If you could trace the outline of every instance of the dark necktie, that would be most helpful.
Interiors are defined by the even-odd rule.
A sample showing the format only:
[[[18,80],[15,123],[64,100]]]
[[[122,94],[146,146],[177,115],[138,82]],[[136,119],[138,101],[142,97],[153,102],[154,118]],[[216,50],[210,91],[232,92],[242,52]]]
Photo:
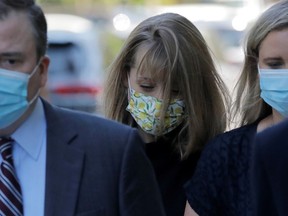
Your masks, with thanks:
[[[9,138],[0,138],[0,150],[3,160],[1,164],[0,179],[0,215],[7,216],[19,216],[23,215],[23,210],[21,190],[16,174],[13,163],[12,154],[12,144],[13,140]]]

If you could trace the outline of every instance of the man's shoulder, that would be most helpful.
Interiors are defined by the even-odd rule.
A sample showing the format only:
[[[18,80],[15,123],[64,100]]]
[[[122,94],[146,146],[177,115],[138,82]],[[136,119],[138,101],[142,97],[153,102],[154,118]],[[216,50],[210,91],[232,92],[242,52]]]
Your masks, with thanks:
[[[72,140],[70,145],[72,145],[78,148],[89,152],[93,155],[92,153],[101,149],[102,154],[117,154],[125,151],[128,149],[134,151],[137,146],[143,146],[143,143],[136,129],[126,125],[105,118],[100,116],[93,115],[88,113],[71,110],[48,105],[45,109],[46,115],[47,129],[49,136],[66,137],[65,140]],[[138,142],[141,145],[137,145]]]
[[[74,127],[79,129],[80,130],[90,130],[90,129],[107,131],[107,132],[112,130],[115,132],[119,133],[123,133],[123,131],[128,131],[132,130],[132,128],[128,126],[112,120],[105,118],[104,117],[100,115],[83,112],[57,107],[47,103],[46,104],[44,103],[45,114],[47,122],[53,122],[54,125],[58,124],[61,125],[65,125],[68,127]]]

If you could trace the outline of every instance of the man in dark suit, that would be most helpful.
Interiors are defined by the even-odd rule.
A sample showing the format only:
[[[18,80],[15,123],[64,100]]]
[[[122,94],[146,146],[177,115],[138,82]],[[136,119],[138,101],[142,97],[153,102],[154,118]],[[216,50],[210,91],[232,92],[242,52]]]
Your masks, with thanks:
[[[264,216],[286,216],[288,213],[288,207],[287,203],[288,197],[288,171],[287,167],[288,163],[288,120],[287,120],[263,131],[256,135],[255,143],[255,147],[252,158],[252,190],[254,199],[255,215]]]
[[[135,129],[104,119],[84,113],[76,112],[54,107],[39,97],[40,88],[45,86],[49,62],[49,58],[45,55],[47,43],[47,30],[46,21],[42,11],[32,0],[0,0],[0,153],[1,170],[0,175],[0,215],[21,215],[34,216],[38,215],[57,216],[85,215],[114,216],[120,215],[131,216],[160,216],[164,214],[159,191],[151,165],[145,154],[143,145]]]

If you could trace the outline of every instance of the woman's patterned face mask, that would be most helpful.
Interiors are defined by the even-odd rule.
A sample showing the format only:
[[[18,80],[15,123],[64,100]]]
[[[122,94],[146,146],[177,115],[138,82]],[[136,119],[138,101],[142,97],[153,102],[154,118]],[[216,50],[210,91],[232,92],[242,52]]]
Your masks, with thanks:
[[[132,116],[140,127],[146,132],[150,134],[158,136],[166,134],[174,129],[183,121],[185,104],[183,100],[179,100],[175,99],[171,101],[171,102],[168,106],[164,119],[164,125],[161,131],[161,125],[160,120],[161,112],[160,114],[162,104],[162,100],[158,99],[154,97],[145,95],[137,92],[129,86],[130,95],[128,96],[129,100],[128,105],[126,109]]]

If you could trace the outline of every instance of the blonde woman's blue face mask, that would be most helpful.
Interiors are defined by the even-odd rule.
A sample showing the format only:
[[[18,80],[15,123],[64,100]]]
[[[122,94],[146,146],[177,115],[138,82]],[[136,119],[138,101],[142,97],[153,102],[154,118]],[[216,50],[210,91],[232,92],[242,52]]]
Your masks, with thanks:
[[[266,103],[276,110],[284,117],[288,117],[288,69],[262,69],[258,68],[259,72],[261,95],[260,95]]]

